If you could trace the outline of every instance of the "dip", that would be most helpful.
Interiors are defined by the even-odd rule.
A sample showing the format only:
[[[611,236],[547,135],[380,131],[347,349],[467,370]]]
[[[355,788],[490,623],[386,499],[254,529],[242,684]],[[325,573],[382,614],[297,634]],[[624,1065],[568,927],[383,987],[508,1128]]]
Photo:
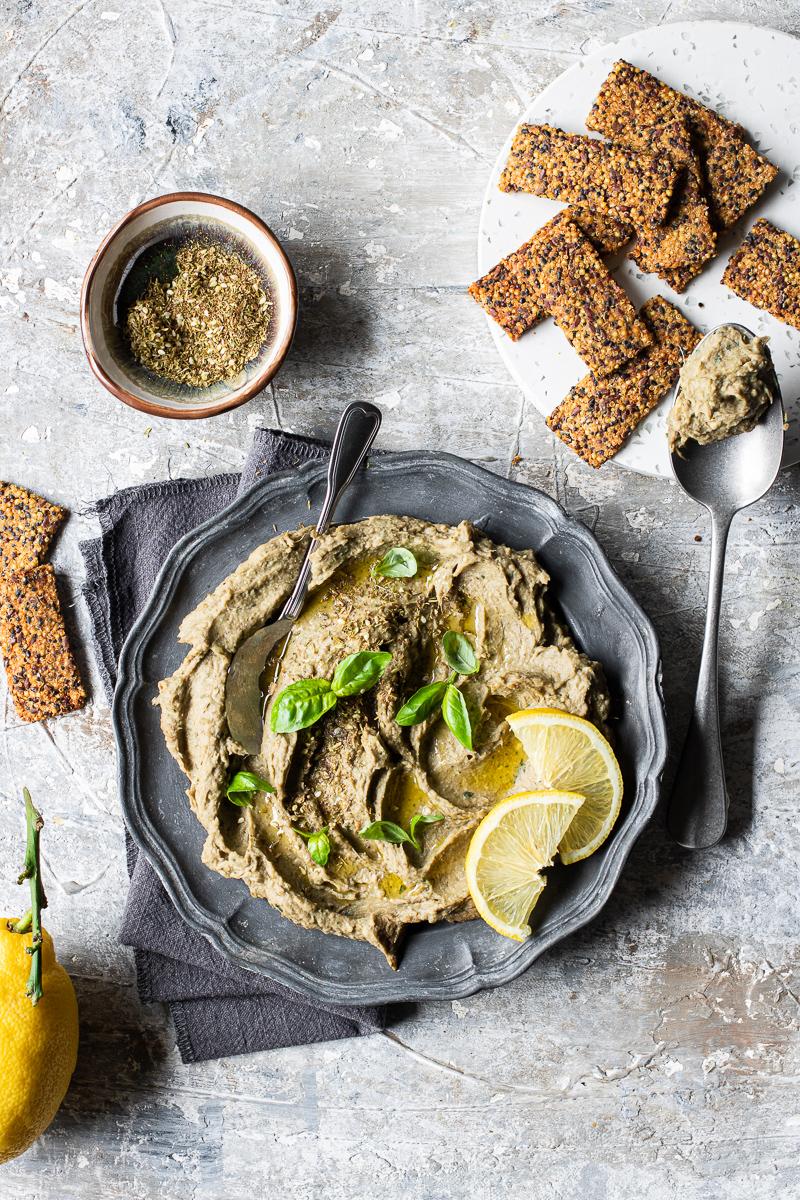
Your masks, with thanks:
[[[584,717],[605,729],[610,697],[601,667],[578,649],[549,598],[548,576],[531,550],[503,547],[466,523],[453,527],[388,514],[333,528],[320,538],[314,553],[308,598],[280,661],[279,688],[300,680],[328,680],[345,655],[361,651],[389,651],[393,659],[373,689],[343,701],[309,728],[290,734],[274,733],[267,719],[260,754],[250,757],[231,739],[225,716],[225,683],[230,660],[243,640],[277,613],[294,584],[311,532],[306,528],[283,533],[260,547],[186,617],[178,635],[190,648],[180,668],[160,685],[161,720],[168,747],[188,777],[190,805],[207,832],[203,860],[210,869],[240,880],[298,925],[371,943],[396,967],[399,940],[410,924],[475,917],[464,873],[464,858],[475,827],[492,806],[516,786],[525,755],[504,717],[526,707],[553,707]],[[480,667],[460,684],[473,717],[474,751],[465,749],[436,714],[408,728],[397,723],[395,713],[419,687],[448,675],[439,650],[445,631],[461,631],[473,645]],[[366,823],[391,820],[406,830],[416,813],[436,814],[440,819],[425,830],[420,849],[359,836]],[[230,774],[244,769],[270,781],[275,791],[248,808],[235,807],[225,797]],[[422,566],[413,578],[377,578],[372,568],[391,547],[408,547]],[[312,860],[304,833],[325,829],[331,847],[327,861]]]
[[[705,444],[752,430],[772,403],[771,364],[766,337],[748,337],[735,327],[729,325],[721,327],[706,337],[686,361],[681,371],[678,393],[668,419],[668,438],[671,451],[680,450],[690,439]]]

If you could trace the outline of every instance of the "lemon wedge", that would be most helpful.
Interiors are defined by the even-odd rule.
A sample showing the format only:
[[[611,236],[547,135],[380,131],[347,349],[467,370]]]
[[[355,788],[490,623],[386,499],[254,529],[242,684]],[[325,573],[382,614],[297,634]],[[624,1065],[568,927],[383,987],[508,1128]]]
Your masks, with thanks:
[[[510,715],[506,720],[524,747],[528,761],[526,770],[531,781],[538,787],[576,792],[586,799],[559,843],[558,850],[562,862],[569,864],[582,860],[598,849],[607,838],[619,815],[623,791],[622,775],[616,758],[607,740],[591,722],[561,710],[547,708],[522,710]]]
[[[480,916],[498,933],[519,942],[530,935],[529,917],[546,881],[541,871],[551,863],[561,839],[581,808],[584,798],[570,791],[525,792],[509,797],[493,807],[475,830],[466,855],[465,870],[469,891]]]

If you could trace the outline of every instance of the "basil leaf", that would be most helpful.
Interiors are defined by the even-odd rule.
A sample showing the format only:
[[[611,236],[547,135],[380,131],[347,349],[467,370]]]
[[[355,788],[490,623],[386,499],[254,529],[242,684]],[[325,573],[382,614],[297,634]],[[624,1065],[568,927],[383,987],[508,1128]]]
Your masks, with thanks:
[[[364,827],[359,831],[361,836],[370,840],[380,840],[395,844],[406,843],[412,845],[415,850],[420,851],[421,845],[416,835],[416,829],[421,825],[437,823],[445,819],[443,814],[437,813],[428,814],[424,813],[417,813],[412,817],[408,833],[394,822],[387,820],[376,821]]]
[[[290,733],[309,727],[336,705],[337,698],[328,681],[319,679],[308,679],[295,682],[280,692],[273,704],[270,719],[270,727],[274,733]]]
[[[308,842],[309,855],[319,866],[325,866],[329,858],[331,848],[329,838],[327,834],[328,826],[324,826],[318,831],[305,831],[293,826],[295,831]]]
[[[416,835],[416,831],[419,826],[424,826],[440,822],[444,820],[444,815],[436,812],[432,813],[423,813],[419,812],[412,816],[409,827],[409,833],[412,840],[418,850],[422,850],[419,840]]]
[[[320,830],[309,839],[308,845],[310,857],[320,866],[325,866],[328,861],[330,853],[330,841],[327,834],[324,830]]]
[[[440,706],[447,684],[446,679],[425,685],[416,691],[402,706],[398,711],[395,717],[396,722],[402,726],[412,726],[420,723],[435,712]]]
[[[470,675],[476,673],[479,669],[479,663],[472,645],[464,634],[454,631],[447,631],[442,640],[442,647],[447,664],[460,675]]]
[[[230,780],[226,789],[226,796],[230,802],[239,807],[252,807],[254,794],[258,792],[274,793],[275,789],[268,781],[252,772],[246,771],[238,771]]]
[[[417,574],[418,566],[417,561],[413,553],[406,548],[397,546],[388,550],[379,561],[373,564],[371,571],[373,575],[380,575],[387,578],[410,578]]]
[[[442,714],[446,724],[458,741],[468,750],[473,750],[471,723],[466,703],[462,694],[454,684],[448,683],[442,703]]]
[[[411,837],[400,825],[388,820],[379,820],[365,826],[359,831],[361,837],[371,840],[382,840],[393,844],[408,843],[414,845]]]
[[[330,686],[333,692],[339,697],[360,695],[375,685],[392,659],[391,652],[363,651],[349,655],[339,663],[334,673]]]

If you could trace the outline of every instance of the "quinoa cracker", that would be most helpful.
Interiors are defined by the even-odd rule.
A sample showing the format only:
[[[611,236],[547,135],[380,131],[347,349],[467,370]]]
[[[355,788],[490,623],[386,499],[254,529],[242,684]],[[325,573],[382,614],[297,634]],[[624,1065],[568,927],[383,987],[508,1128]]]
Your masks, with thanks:
[[[0,646],[5,666],[9,691],[20,719],[29,723],[79,710],[86,702],[86,694],[69,644],[55,582],[55,574],[51,565],[46,564],[11,573],[0,585]]]
[[[643,418],[654,408],[677,379],[683,362],[699,342],[701,335],[671,303],[657,295],[645,303],[640,314],[652,331],[656,343],[650,349],[609,378],[599,379],[589,375],[575,386],[547,419],[547,425],[560,439],[592,467],[598,468],[618,451]]]
[[[527,242],[502,260],[486,274],[468,287],[469,293],[506,332],[514,340],[548,316],[542,307],[535,290],[528,281],[531,242]],[[556,215],[544,228],[557,228],[565,220],[572,220],[601,253],[610,253],[622,247],[631,237],[631,227],[608,214],[596,213],[577,207],[571,207]]]
[[[670,159],[632,151],[627,146],[606,143],[585,135],[571,134],[551,126],[522,124],[515,134],[507,163],[501,176],[499,186],[502,191],[522,191],[611,213],[625,220],[658,224],[665,219],[679,174]]]
[[[42,561],[53,537],[66,515],[64,509],[16,484],[0,481],[0,577],[12,571],[21,570],[39,565]]]
[[[712,227],[698,159],[693,147],[689,130],[685,121],[678,120],[657,126],[649,126],[626,135],[627,141],[634,148],[669,156],[681,172],[674,207],[665,224],[640,226],[630,256],[643,271],[658,273],[707,262],[716,253],[716,233]]]
[[[550,313],[592,372],[600,376],[609,375],[652,343],[652,336],[645,323],[640,320],[627,294],[613,278],[595,249],[572,221],[566,220],[555,225],[551,221],[528,242],[525,266],[526,280],[537,296],[543,309]]]
[[[729,261],[721,282],[751,304],[770,313],[781,321],[800,329],[800,240],[763,218],[755,223],[740,247]]]
[[[625,140],[626,131],[682,119],[686,121],[696,142],[705,176],[711,213],[717,227],[723,229],[731,227],[757,199],[777,174],[777,168],[748,144],[742,127],[708,108],[700,102],[669,86],[649,73],[620,59],[612,68],[603,84],[586,121],[587,127],[613,139]]]

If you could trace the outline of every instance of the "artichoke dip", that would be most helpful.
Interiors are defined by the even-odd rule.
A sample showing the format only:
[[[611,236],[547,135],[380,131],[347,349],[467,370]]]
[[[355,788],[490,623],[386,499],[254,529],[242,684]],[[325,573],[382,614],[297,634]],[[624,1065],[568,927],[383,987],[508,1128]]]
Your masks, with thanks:
[[[678,394],[668,418],[668,435],[670,451],[680,450],[690,439],[705,444],[752,430],[772,402],[773,394],[770,383],[771,361],[765,337],[748,337],[733,326],[722,326],[706,337],[689,357],[681,370]]]
[[[273,618],[293,586],[311,530],[284,532],[256,550],[184,619],[179,636],[190,648],[178,670],[158,686],[162,726],[169,749],[189,779],[188,797],[207,833],[202,861],[223,875],[243,879],[254,896],[263,897],[296,924],[371,943],[396,967],[398,942],[409,924],[475,917],[464,878],[464,855],[479,819],[514,786],[524,756],[504,717],[528,706],[555,706],[605,727],[610,701],[601,666],[580,653],[547,598],[548,576],[532,552],[498,545],[465,522],[455,528],[396,516],[379,516],[328,531],[315,550],[309,596],[278,666],[267,664],[266,676],[278,670],[259,755],[248,758],[231,737],[225,719],[226,672],[234,652],[247,636]],[[274,733],[270,713],[283,689],[300,680],[329,680],[344,657],[363,650],[387,664],[370,690],[349,695],[300,732]],[[479,665],[466,664],[458,684],[471,720],[473,750],[464,747],[437,709],[413,725],[398,724],[396,714],[420,686],[451,677],[440,650],[448,630],[466,635]],[[241,770],[270,782],[276,791],[260,793],[251,807],[238,807],[225,797],[229,780]],[[383,578],[375,565],[394,546],[419,565],[413,577]],[[375,821],[418,830],[416,838],[399,843],[360,836]],[[325,853],[310,843],[325,831]]]

